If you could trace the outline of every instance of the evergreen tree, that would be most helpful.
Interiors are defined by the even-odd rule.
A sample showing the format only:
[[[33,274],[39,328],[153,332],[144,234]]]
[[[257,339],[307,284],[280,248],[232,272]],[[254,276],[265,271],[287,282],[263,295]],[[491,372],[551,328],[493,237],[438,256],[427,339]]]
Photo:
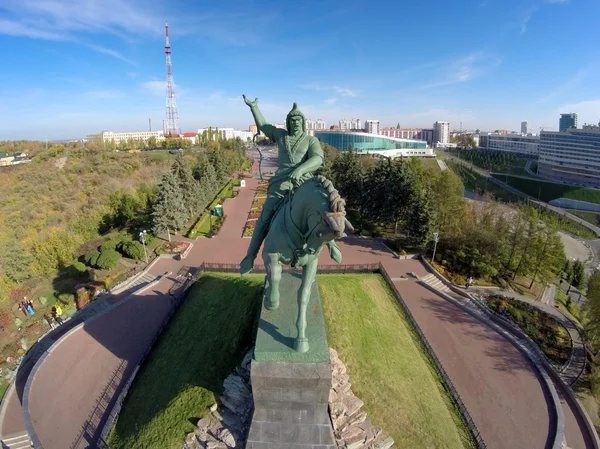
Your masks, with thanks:
[[[424,189],[420,192],[415,194],[412,200],[407,218],[406,219],[405,227],[408,238],[412,245],[419,246],[423,245],[431,233],[431,225],[433,220],[433,216],[429,197]]]
[[[585,267],[582,261],[578,259],[573,264],[573,276],[571,284],[579,290],[584,286],[585,282]]]
[[[229,176],[228,165],[227,159],[225,153],[220,148],[209,152],[209,159],[215,171],[218,183],[221,184],[226,181]]]
[[[178,178],[171,172],[167,172],[163,177],[161,183],[158,188],[152,214],[153,220],[153,232],[156,234],[172,230],[180,230],[185,226],[189,218],[189,212],[184,200],[184,194],[180,186]]]
[[[199,184],[193,176],[190,168],[186,161],[183,157],[179,156],[175,160],[171,169],[173,173],[177,178],[183,195],[184,202],[188,209],[190,215],[194,215],[201,208],[204,199]]]

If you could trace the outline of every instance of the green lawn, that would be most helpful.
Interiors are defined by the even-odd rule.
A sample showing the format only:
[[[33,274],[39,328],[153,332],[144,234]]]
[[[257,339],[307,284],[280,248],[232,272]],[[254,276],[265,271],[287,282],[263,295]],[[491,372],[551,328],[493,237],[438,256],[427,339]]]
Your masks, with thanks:
[[[212,274],[202,276],[176,314],[137,376],[108,442],[113,449],[180,449],[187,434],[195,429],[188,419],[203,417],[214,400],[214,395],[221,392],[223,379],[240,363],[243,356],[253,343],[255,320],[263,279],[263,275],[254,275],[243,279],[236,275]],[[460,417],[397,303],[381,277],[377,275],[320,275],[319,280],[323,300],[330,346],[338,350],[348,369],[355,394],[363,400],[370,419],[394,438],[398,447],[463,448],[473,446]]]
[[[420,159],[423,166],[426,170],[429,170],[437,173],[441,171],[437,162],[436,158],[423,158],[421,159]]]
[[[583,211],[575,210],[568,210],[569,213],[578,217],[581,218],[589,223],[594,225],[596,226],[600,225],[600,215],[599,213]]]
[[[527,178],[502,174],[493,174],[493,176],[522,192],[542,201],[548,202],[561,197],[600,204],[600,189],[587,188],[533,179],[531,177]]]
[[[7,389],[8,389],[8,384],[3,382],[4,383],[0,383],[0,402],[1,402]]]
[[[365,404],[364,408],[373,423],[382,427],[395,439],[395,448],[456,448],[473,447],[467,430],[451,399],[443,388],[438,374],[432,366],[411,326],[381,276],[368,274],[356,275],[320,275],[319,282],[326,319],[329,345],[338,351],[349,372],[353,391]]]
[[[205,274],[192,289],[152,351],[136,378],[109,439],[111,448],[144,449],[180,449],[187,434],[195,429],[188,419],[201,417],[207,413],[207,409],[221,392],[223,381],[239,364],[247,351],[252,347],[255,336],[255,323],[264,276],[252,275],[242,279],[237,275]]]

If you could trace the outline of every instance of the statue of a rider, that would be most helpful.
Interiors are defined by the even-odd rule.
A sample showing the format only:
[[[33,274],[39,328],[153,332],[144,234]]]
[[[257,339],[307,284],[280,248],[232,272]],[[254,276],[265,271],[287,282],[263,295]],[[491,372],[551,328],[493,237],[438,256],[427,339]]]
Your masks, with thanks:
[[[258,130],[278,145],[278,169],[270,179],[267,191],[267,198],[257,222],[248,248],[246,257],[240,262],[240,271],[243,276],[250,272],[261,245],[267,234],[271,221],[281,202],[292,190],[314,176],[314,172],[322,166],[324,157],[323,151],[317,138],[307,135],[305,118],[295,102],[286,119],[286,129],[280,129],[266,122],[258,107],[258,100],[251,101],[243,95],[244,101],[250,108],[256,123]],[[328,245],[331,257],[339,263],[341,259],[341,252],[333,240]]]

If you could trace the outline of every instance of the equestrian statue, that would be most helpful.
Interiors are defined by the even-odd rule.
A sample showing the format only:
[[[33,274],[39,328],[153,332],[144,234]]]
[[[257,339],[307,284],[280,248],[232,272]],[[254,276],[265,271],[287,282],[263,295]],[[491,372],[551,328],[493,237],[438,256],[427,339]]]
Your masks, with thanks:
[[[275,310],[279,305],[279,286],[283,264],[297,268],[302,267],[302,280],[298,298],[298,314],[296,324],[298,336],[294,343],[297,352],[307,352],[309,347],[306,331],[306,312],[312,285],[316,276],[319,255],[324,245],[328,246],[330,258],[341,264],[342,254],[334,240],[344,237],[346,230],[353,231],[353,227],[346,218],[345,203],[329,179],[322,176],[315,176],[314,172],[322,166],[324,155],[318,140],[306,133],[305,117],[295,103],[286,118],[286,129],[281,129],[267,123],[258,108],[258,100],[251,101],[244,96],[244,101],[250,108],[259,131],[277,144],[279,161],[277,171],[269,180],[266,200],[257,222],[245,257],[240,264],[240,272],[243,277],[252,270],[255,259],[264,240],[262,255],[267,272],[265,288],[265,308]]]

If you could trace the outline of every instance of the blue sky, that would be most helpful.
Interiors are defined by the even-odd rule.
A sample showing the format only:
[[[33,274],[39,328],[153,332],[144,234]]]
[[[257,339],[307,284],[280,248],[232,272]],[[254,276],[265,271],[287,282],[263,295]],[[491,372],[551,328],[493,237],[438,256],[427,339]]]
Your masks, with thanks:
[[[245,128],[253,121],[240,95],[257,97],[268,121],[281,123],[295,100],[309,118],[324,118],[329,126],[342,118],[380,119],[383,126],[430,127],[434,120],[450,120],[451,127],[488,130],[503,128],[518,130],[523,119],[535,128],[557,129],[559,112],[578,112],[580,123],[600,121],[600,49],[598,39],[600,0],[431,0],[427,2],[306,0],[300,1],[94,0],[0,0],[0,44],[6,60],[0,73],[0,139],[37,138],[71,138],[106,129],[116,131],[146,130],[150,117],[156,130],[163,124],[165,96],[164,22],[169,21],[178,105],[182,128],[188,131],[211,125]]]

